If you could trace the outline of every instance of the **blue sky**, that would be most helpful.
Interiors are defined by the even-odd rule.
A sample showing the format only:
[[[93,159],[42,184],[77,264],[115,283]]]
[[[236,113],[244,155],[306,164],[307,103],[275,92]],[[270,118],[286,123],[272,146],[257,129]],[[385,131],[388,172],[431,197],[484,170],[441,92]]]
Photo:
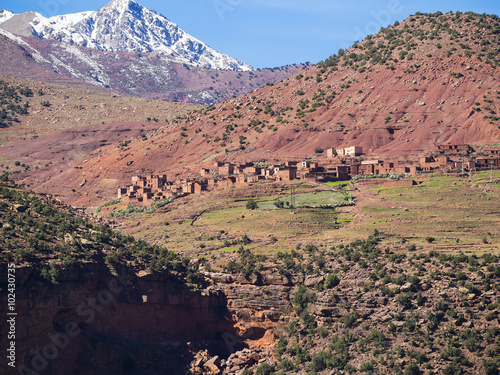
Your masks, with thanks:
[[[329,0],[199,0],[136,0],[141,4],[162,14],[193,36],[201,40],[217,50],[235,57],[257,68],[272,67],[308,61],[315,63],[324,59],[341,48],[347,48],[356,40],[362,40],[366,35],[376,33],[380,28],[404,19],[418,11],[423,12],[473,11],[477,13],[500,14],[500,2],[496,0],[477,0],[473,2],[469,0],[353,0],[349,1]],[[18,13],[32,10],[50,16],[97,9],[105,4],[108,0],[1,0],[0,7]]]

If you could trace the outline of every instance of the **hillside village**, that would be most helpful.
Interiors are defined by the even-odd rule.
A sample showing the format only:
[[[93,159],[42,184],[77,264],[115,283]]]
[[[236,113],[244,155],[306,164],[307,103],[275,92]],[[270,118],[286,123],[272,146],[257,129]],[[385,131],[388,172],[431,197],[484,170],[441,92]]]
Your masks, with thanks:
[[[156,201],[191,194],[200,194],[206,191],[220,190],[233,186],[243,186],[265,181],[289,181],[298,180],[319,182],[340,181],[347,181],[356,176],[376,176],[389,175],[414,176],[418,174],[439,171],[446,173],[466,173],[489,169],[500,169],[500,147],[484,147],[475,149],[466,143],[457,145],[438,145],[436,150],[429,155],[421,157],[417,163],[405,162],[387,162],[377,159],[363,159],[363,148],[356,146],[339,149],[327,149],[327,161],[322,163],[309,160],[299,161],[288,161],[277,164],[270,164],[266,162],[251,162],[239,164],[216,161],[211,165],[201,169],[197,177],[192,178],[169,180],[165,174],[132,177],[132,184],[124,188],[120,187],[118,191],[118,199],[122,199],[126,203],[141,203],[146,206],[152,206]]]
[[[0,374],[18,373],[48,375],[86,374],[171,375],[282,375],[303,374],[500,375],[500,16],[471,13],[484,5],[455,3],[463,12],[405,14],[417,6],[428,8],[438,4],[391,2],[378,9],[356,8],[352,19],[366,15],[372,19],[352,47],[331,51],[325,61],[246,71],[215,69],[238,61],[200,44],[169,20],[131,0],[113,0],[96,11],[45,18],[32,12],[19,14],[0,10],[0,95],[7,103],[0,103],[0,253],[2,257],[3,303],[17,315],[0,323],[0,331],[11,336],[8,353],[16,362],[0,361]],[[306,26],[299,28],[292,43],[293,55],[318,60]],[[285,58],[284,43],[271,41],[272,54],[246,38],[237,38],[240,49],[258,48],[252,59]],[[350,16],[335,6],[311,21],[335,28],[335,19]],[[284,8],[269,17],[268,31],[280,31],[275,15],[286,17]],[[251,21],[252,15],[242,7],[236,12]],[[169,44],[174,55],[154,49]],[[302,12],[301,17],[315,17],[314,12]],[[259,32],[262,22],[249,29]]]

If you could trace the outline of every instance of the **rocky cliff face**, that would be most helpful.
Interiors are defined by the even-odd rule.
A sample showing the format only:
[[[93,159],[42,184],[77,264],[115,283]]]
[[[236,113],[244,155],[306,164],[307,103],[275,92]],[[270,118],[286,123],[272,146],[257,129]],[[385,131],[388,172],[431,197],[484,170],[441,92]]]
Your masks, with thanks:
[[[287,294],[283,292],[280,280],[248,279],[215,273],[212,279],[218,283],[200,291],[189,290],[171,278],[146,273],[135,275],[113,269],[103,263],[59,274],[56,284],[50,286],[34,281],[31,269],[27,267],[16,269],[16,334],[17,372],[28,374],[130,374],[153,374],[161,368],[168,368],[171,373],[186,373],[190,362],[199,360],[198,367],[204,372],[208,368],[203,364],[214,358],[227,358],[231,353],[255,353],[249,359],[249,365],[260,360],[259,353],[274,346],[276,330],[282,320],[282,312],[292,307]],[[9,325],[3,321],[0,327],[2,337],[6,337]],[[3,362],[2,373],[18,373]],[[6,267],[2,267],[2,278],[7,280]],[[7,301],[2,298],[2,310],[6,311]],[[272,353],[268,350],[262,353],[262,357],[268,357]],[[222,362],[214,362],[218,367]],[[222,366],[228,363],[223,359]]]
[[[16,318],[16,335],[17,369],[26,373],[55,374],[98,373],[103,374],[118,370],[129,371],[143,369],[147,372],[158,365],[150,363],[159,361],[179,374],[188,357],[186,343],[195,340],[199,343],[203,340],[216,347],[222,345],[221,334],[234,332],[226,308],[225,296],[218,291],[196,292],[185,289],[171,280],[152,275],[136,276],[115,273],[103,265],[85,267],[80,270],[61,274],[56,285],[49,286],[34,282],[29,268],[17,269]],[[184,361],[171,355],[187,352]],[[2,322],[2,337],[6,336],[7,326]],[[3,311],[7,303],[3,300]],[[4,367],[2,371],[10,371]]]
[[[278,274],[273,267],[245,277],[238,273],[211,272],[205,274],[212,282],[205,290],[190,291],[170,278],[156,274],[127,275],[103,263],[60,274],[55,285],[49,286],[35,282],[28,267],[17,270],[16,341],[18,372],[7,367],[2,368],[3,373],[42,374],[237,374],[246,369],[286,369],[285,373],[297,373],[300,369],[362,371],[370,366],[386,370],[425,367],[442,372],[464,366],[483,374],[497,364],[489,358],[498,340],[498,262],[495,256],[472,257],[425,254],[411,258],[401,254],[375,255],[376,263],[366,257],[353,262],[347,248],[335,257],[325,255],[330,273],[319,271]],[[0,333],[5,338],[9,325],[2,321]],[[384,359],[392,353],[399,353],[393,363]],[[414,271],[423,270],[424,263],[429,269],[418,277]],[[2,311],[7,309],[5,296],[2,300]],[[454,347],[444,344],[452,338]],[[0,277],[8,279],[3,269]],[[480,287],[486,276],[488,283]]]

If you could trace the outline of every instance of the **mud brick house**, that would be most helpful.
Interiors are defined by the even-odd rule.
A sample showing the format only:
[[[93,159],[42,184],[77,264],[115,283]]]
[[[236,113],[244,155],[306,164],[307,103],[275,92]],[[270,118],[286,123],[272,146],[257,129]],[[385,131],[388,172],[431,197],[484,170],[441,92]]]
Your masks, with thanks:
[[[458,171],[463,170],[464,172],[467,171],[475,170],[476,168],[476,163],[475,159],[467,159],[463,158],[459,160],[451,161],[449,164],[449,169]]]
[[[450,163],[450,157],[446,155],[436,157],[434,156],[425,156],[420,158],[420,164],[421,170],[428,171],[435,169],[447,169]]]
[[[217,169],[218,174],[221,175],[226,176],[235,174],[234,173],[234,171],[235,165],[231,163],[227,163],[215,162],[215,166]]]
[[[335,149],[331,148],[330,148],[326,150],[327,157],[329,158],[333,158],[337,156],[337,153]]]
[[[376,175],[383,174],[388,174],[395,173],[395,164],[392,162],[382,162],[376,165],[375,173]]]
[[[500,156],[500,148],[494,147],[488,147],[481,150],[481,153],[486,156]]]
[[[118,196],[117,194],[118,199],[121,199],[127,195],[128,189],[126,188],[118,188]]]
[[[211,170],[207,168],[201,168],[200,173],[201,176],[204,177],[211,176],[212,174]]]
[[[242,169],[242,173],[246,175],[261,175],[262,173],[262,169],[261,167],[257,167],[252,165],[253,166],[246,166]]]
[[[193,194],[195,191],[195,187],[193,182],[187,182],[182,185],[182,189],[183,193],[188,194]]]
[[[208,182],[206,181],[198,181],[194,183],[194,194],[200,194],[204,191],[206,191],[208,186]]]
[[[133,186],[137,186],[143,188],[160,189],[165,185],[167,184],[167,176],[165,175],[149,175],[145,177],[137,176],[133,176],[132,178],[132,182]]]
[[[443,155],[447,155],[466,154],[470,154],[474,152],[474,150],[470,145],[466,144],[458,144],[454,145],[438,145],[437,148],[437,153]]]
[[[353,157],[360,156],[363,154],[363,150],[362,147],[356,146],[353,146],[349,147],[340,149],[336,149],[335,151],[338,156],[349,156]]]
[[[396,174],[404,174],[415,175],[419,167],[411,165],[398,165],[393,162],[386,162],[379,160],[368,160],[359,162],[352,160],[350,166],[350,176],[359,175],[373,175]],[[343,176],[344,179],[347,176]]]
[[[218,185],[220,188],[224,188],[233,186],[236,182],[236,177],[229,177],[222,180],[218,183]]]
[[[421,168],[415,165],[409,165],[407,166],[396,166],[394,169],[394,173],[399,174],[405,174],[413,176],[417,174],[417,173],[420,169]]]
[[[319,167],[318,163],[309,161],[303,161],[301,162],[296,164],[296,178],[299,179],[314,179],[317,173],[325,170],[324,169],[323,167]]]
[[[345,180],[349,180],[352,174],[350,166],[344,165],[340,165],[336,167],[337,171],[337,179],[341,181]]]
[[[287,161],[284,163],[285,167],[290,168],[297,168],[297,167],[299,163],[300,162],[294,161]]]
[[[246,177],[246,181],[248,184],[255,183],[256,183],[264,179],[264,176],[258,175],[247,175]]]
[[[258,182],[265,179],[265,177],[260,175],[250,174],[239,174],[238,176],[237,174],[234,184],[238,186],[242,186]]]
[[[475,170],[479,171],[480,170],[486,170],[491,168],[496,169],[500,168],[500,156],[496,157],[479,157],[475,159]]]
[[[217,180],[215,178],[211,178],[207,180],[207,189],[210,190],[214,190],[216,186]]]
[[[367,161],[362,161],[360,164],[356,163],[351,166],[352,174],[355,175],[370,175],[377,174],[379,173],[375,173],[375,166],[379,164],[381,162],[378,160],[365,160]]]
[[[349,180],[351,177],[351,165],[337,165],[335,166],[331,166],[327,168],[313,172],[306,176],[305,179],[312,179],[325,182],[330,181],[336,181]]]
[[[383,162],[379,160],[368,160],[366,161],[362,161],[360,162],[356,161],[352,161],[350,165],[350,173],[353,175],[376,175],[383,174],[387,173]]]
[[[297,163],[297,168],[301,170],[306,170],[310,172],[313,172],[319,170],[319,165],[317,162],[307,161],[302,161],[301,163]]]
[[[275,167],[274,170],[274,176],[276,177],[276,181],[290,181],[296,179],[297,175],[297,170],[296,168],[284,167]]]

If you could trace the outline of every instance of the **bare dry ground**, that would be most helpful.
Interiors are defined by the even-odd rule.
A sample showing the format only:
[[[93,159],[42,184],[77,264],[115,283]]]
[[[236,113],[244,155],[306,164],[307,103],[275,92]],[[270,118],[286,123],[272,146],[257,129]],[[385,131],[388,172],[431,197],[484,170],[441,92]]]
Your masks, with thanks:
[[[172,120],[178,116],[183,115],[199,107],[191,104],[173,103],[130,97],[112,93],[86,90],[64,86],[4,76],[0,76],[0,81],[15,87],[29,87],[33,92],[33,97],[27,98],[29,105],[28,116],[19,116],[20,122],[8,128],[0,129],[0,144],[4,145],[22,139],[32,139],[45,134],[52,134],[61,129],[77,128],[92,125],[102,125],[112,123],[118,123],[147,122],[148,117],[163,122]]]

